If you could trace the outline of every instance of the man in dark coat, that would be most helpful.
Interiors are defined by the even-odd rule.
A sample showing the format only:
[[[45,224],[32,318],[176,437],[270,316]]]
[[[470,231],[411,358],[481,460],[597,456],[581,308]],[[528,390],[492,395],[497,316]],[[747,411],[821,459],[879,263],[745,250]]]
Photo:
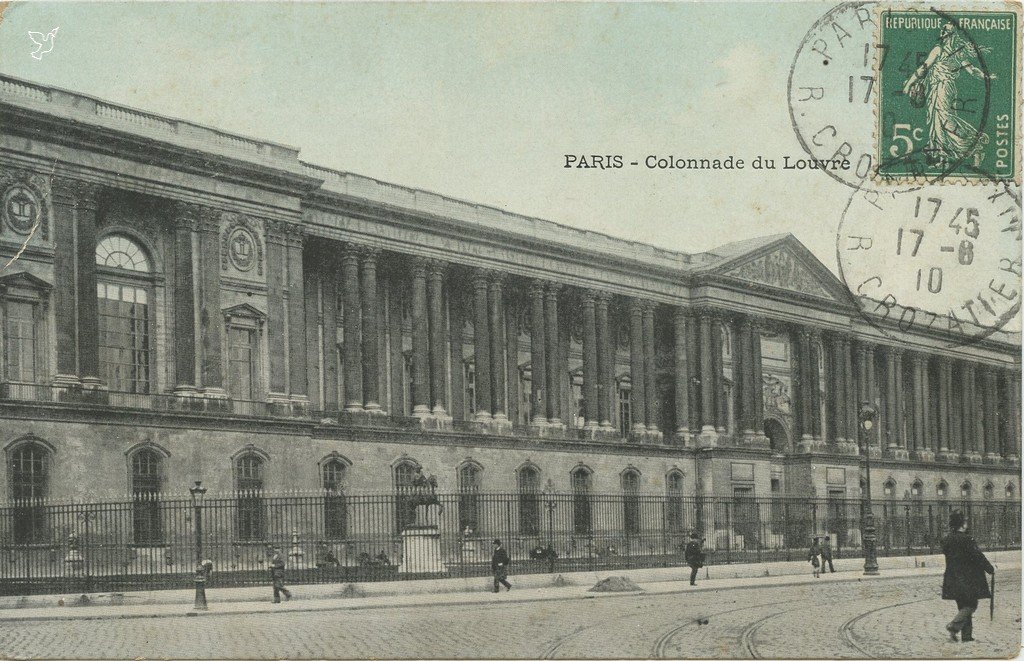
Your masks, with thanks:
[[[967,532],[968,524],[961,512],[953,512],[950,517],[950,534],[941,542],[946,564],[942,587],[942,599],[955,601],[959,612],[946,627],[952,641],[956,641],[958,632],[963,642],[973,641],[972,616],[978,605],[979,599],[991,598],[985,574],[994,574],[994,568],[979,548],[974,540]]]
[[[269,566],[273,589],[273,603],[280,603],[280,598],[283,593],[285,600],[290,600],[291,594],[289,590],[283,584],[285,573],[286,562],[279,548],[273,547],[268,547],[271,556],[269,560]]]
[[[500,539],[495,539],[493,543],[494,547],[491,562],[491,568],[494,575],[493,590],[495,593],[499,592],[499,584],[505,586],[507,591],[511,589],[511,584],[507,581],[508,569],[511,564],[510,557],[503,547]]]
[[[826,562],[831,573],[835,573],[831,543],[831,539],[829,535],[826,535],[823,539],[823,543],[821,547],[821,571],[824,573]]]
[[[690,536],[690,540],[685,547],[684,556],[686,564],[690,566],[691,570],[690,579],[690,585],[695,585],[695,581],[699,568],[703,567],[705,560],[705,554],[702,548],[702,539],[697,531],[693,531]]]

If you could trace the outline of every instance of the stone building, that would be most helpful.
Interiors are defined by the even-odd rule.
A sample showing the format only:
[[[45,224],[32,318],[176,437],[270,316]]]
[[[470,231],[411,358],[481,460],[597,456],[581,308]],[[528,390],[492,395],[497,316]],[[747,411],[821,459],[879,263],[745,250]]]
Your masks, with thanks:
[[[0,446],[5,456],[0,491],[8,499],[41,495],[56,501],[123,498],[134,493],[183,493],[198,478],[213,491],[260,488],[270,491],[341,486],[348,492],[389,492],[408,481],[416,467],[437,476],[442,491],[536,492],[549,481],[559,491],[700,495],[858,497],[862,487],[859,442],[870,448],[875,499],[1019,499],[1020,413],[1020,336],[1001,332],[957,349],[924,331],[884,332],[888,321],[866,322],[844,285],[790,234],[736,242],[699,254],[674,252],[305,163],[296,149],[107,103],[98,99],[3,76],[0,80],[0,334]],[[864,439],[856,416],[865,399],[879,407],[878,433]]]

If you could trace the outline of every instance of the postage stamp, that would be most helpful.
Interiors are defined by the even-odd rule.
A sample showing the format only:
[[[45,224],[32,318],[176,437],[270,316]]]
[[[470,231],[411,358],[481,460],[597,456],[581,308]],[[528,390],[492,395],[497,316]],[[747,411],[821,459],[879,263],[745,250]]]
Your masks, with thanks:
[[[877,68],[877,159],[876,178],[882,182],[941,181],[946,183],[979,182],[987,178],[1020,182],[1019,127],[1017,123],[1019,102],[1019,15],[1017,11],[942,11],[932,8],[897,10],[879,8]]]

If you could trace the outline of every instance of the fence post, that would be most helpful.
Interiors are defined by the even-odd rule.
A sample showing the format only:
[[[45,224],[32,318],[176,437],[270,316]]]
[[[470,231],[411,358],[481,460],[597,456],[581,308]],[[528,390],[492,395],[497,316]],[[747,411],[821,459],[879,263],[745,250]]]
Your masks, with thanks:
[[[784,537],[784,544],[786,548],[786,560],[791,561],[791,551],[792,539],[791,530],[789,522],[789,505],[788,501],[783,501]]]
[[[908,556],[912,555],[912,534],[911,529],[910,504],[905,505],[905,518],[906,540],[906,548]]]
[[[731,564],[732,531],[731,514],[731,510],[732,502],[727,500],[725,503],[725,513],[726,523],[725,527],[726,533],[726,552],[727,564]]]
[[[929,552],[930,554],[934,553],[934,542],[935,536],[934,531],[933,504],[928,504],[928,540]]]

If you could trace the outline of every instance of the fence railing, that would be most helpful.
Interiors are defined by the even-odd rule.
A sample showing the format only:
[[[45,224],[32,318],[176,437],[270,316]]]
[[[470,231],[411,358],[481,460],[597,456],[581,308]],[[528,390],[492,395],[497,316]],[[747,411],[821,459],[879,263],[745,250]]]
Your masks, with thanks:
[[[215,562],[211,586],[252,585],[267,581],[267,545],[278,546],[288,557],[288,580],[294,583],[325,583],[487,575],[493,538],[502,538],[518,573],[526,573],[678,566],[683,564],[682,550],[692,530],[701,533],[712,564],[804,559],[812,537],[829,535],[838,558],[862,554],[861,500],[774,498],[703,498],[614,494],[458,493],[438,495],[443,510],[434,522],[418,520],[412,492],[353,496],[339,492],[275,495],[253,491],[206,498],[201,507],[202,528],[201,555]],[[16,594],[186,587],[190,584],[197,554],[196,508],[189,498],[142,494],[124,501],[56,505],[23,500],[0,506],[0,594]],[[873,504],[879,556],[938,553],[951,510],[966,512],[975,538],[984,549],[1020,548],[1020,501],[890,501]]]

